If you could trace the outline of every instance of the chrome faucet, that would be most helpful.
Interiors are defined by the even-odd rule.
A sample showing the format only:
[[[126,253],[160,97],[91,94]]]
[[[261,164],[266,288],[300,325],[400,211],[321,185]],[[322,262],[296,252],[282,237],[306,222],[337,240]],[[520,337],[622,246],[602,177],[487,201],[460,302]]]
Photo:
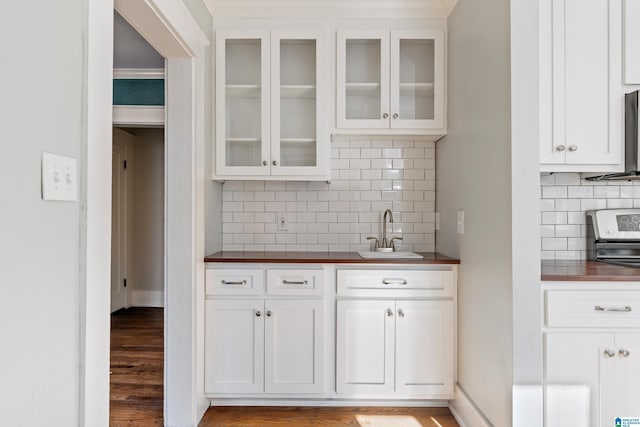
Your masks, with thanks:
[[[391,243],[387,241],[386,233],[387,229],[387,214],[389,217],[389,224],[393,224],[393,215],[390,209],[386,209],[383,215],[383,221],[382,225],[383,229],[383,236],[381,244],[381,248],[385,248],[392,247],[388,244]]]

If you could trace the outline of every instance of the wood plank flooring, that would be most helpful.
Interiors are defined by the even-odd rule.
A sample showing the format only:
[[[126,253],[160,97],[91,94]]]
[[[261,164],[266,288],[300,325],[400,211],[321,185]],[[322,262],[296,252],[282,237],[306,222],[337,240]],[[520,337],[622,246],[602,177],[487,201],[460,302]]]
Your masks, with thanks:
[[[111,317],[111,372],[110,426],[115,427],[154,427],[163,425],[163,310],[152,308],[132,308],[114,313]],[[210,407],[199,425],[203,427],[347,427],[459,427],[447,408],[433,408],[349,407],[345,408],[323,407]]]
[[[163,426],[163,371],[164,359],[163,308],[131,308],[111,314],[111,341],[110,426],[117,427],[133,426],[138,427]]]
[[[210,407],[198,427],[344,427],[348,426],[359,427],[458,427],[457,423],[447,408],[402,408],[380,407],[348,407],[344,408],[324,407]]]

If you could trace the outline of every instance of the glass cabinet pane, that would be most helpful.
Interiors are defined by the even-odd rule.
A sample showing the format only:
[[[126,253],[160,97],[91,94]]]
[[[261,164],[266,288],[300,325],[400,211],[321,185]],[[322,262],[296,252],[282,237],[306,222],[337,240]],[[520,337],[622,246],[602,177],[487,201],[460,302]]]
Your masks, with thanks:
[[[347,119],[379,119],[382,110],[381,101],[381,39],[347,39],[345,50],[346,56],[345,60],[346,78],[345,114]]]
[[[310,39],[288,39],[280,41],[280,133],[279,137],[280,151],[280,166],[284,167],[317,166],[316,145],[316,107],[317,103],[316,82],[316,40]]]
[[[225,59],[226,63],[225,76],[225,127],[226,131],[225,140],[225,162],[227,166],[260,166],[262,161],[261,156],[262,136],[261,121],[261,60],[261,39],[227,39],[225,43]]]
[[[403,120],[434,120],[434,98],[434,39],[400,39],[399,44],[399,74],[400,78],[399,91],[399,118]]]

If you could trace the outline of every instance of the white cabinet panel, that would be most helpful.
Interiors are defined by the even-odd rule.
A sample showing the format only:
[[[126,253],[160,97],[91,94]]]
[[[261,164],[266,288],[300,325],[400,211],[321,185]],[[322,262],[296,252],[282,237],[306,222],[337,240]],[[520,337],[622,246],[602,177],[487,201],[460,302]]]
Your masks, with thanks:
[[[265,301],[266,320],[265,329],[265,393],[322,393],[324,385],[324,354],[323,317],[324,307],[323,301],[304,301],[291,300],[287,301]]]
[[[617,397],[614,402],[611,411],[605,414],[604,420],[620,416],[637,417],[640,412],[640,333],[615,333],[615,350],[617,354],[616,378],[614,387],[617,392]]]
[[[411,395],[435,395],[440,394],[449,395],[453,393],[453,303],[449,301],[403,301],[397,300],[396,308],[396,393]]]
[[[640,0],[624,0],[624,83],[628,85],[636,85],[640,84]]]
[[[337,381],[337,393],[384,394],[392,394],[394,390],[394,321],[395,301],[363,301],[337,301],[337,371],[336,375]]]
[[[206,300],[205,347],[205,393],[258,393],[263,391],[264,343],[264,323],[263,300]]]

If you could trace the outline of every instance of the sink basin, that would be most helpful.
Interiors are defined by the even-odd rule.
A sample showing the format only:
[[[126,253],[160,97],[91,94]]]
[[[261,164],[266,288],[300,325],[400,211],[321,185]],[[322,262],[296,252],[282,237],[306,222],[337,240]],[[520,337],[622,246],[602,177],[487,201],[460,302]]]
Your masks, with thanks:
[[[373,259],[422,259],[424,256],[412,252],[404,251],[388,252],[358,251],[358,253],[362,258]]]

